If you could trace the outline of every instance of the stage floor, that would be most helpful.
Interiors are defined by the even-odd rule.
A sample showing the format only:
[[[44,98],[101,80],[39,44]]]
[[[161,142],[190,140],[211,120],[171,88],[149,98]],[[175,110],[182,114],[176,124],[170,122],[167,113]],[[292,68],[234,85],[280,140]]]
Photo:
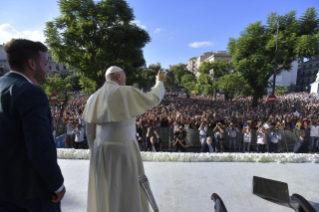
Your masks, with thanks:
[[[253,163],[231,162],[144,162],[145,171],[149,179],[152,190],[158,205],[161,212],[214,212],[214,202],[210,199],[211,193],[216,193],[220,195],[224,202],[229,212],[284,212],[293,211],[292,209],[264,200],[252,194],[252,176],[258,176],[288,183],[289,189],[289,194],[297,193],[303,196],[314,205],[317,211],[319,211],[319,164],[309,163]],[[89,160],[75,160],[59,159],[58,161],[65,179],[65,184],[67,192],[62,202],[62,212],[86,212]]]

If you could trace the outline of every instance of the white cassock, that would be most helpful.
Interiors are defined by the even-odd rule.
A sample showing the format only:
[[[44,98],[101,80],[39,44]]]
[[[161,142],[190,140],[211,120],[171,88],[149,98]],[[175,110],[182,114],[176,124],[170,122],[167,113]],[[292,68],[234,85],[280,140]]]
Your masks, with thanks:
[[[149,109],[159,104],[163,97],[165,92],[163,82],[158,81],[150,93],[144,93],[132,86],[121,86],[112,81],[108,81],[97,91],[90,97],[84,110],[82,119],[87,122],[87,136],[91,152],[89,174],[88,199],[87,212],[149,212],[149,204],[146,196],[139,183],[139,176],[144,173],[144,169],[136,137],[136,132],[135,117],[144,113]]]

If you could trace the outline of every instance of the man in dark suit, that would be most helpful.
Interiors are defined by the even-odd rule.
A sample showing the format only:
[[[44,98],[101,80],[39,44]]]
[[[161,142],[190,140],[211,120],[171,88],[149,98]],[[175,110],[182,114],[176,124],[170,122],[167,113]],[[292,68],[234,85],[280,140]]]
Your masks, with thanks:
[[[294,148],[294,153],[309,153],[309,143],[306,139],[305,141],[306,136],[305,134],[301,134],[300,137],[300,139],[296,144]]]
[[[150,133],[152,128],[148,128],[147,135],[146,133],[147,143],[147,151],[158,152],[160,150],[160,146],[161,140],[156,130],[154,128],[153,130],[153,134],[154,132],[155,136],[150,136]],[[156,139],[155,137],[156,135]]]
[[[0,78],[0,190],[0,212],[23,212],[61,212],[60,203],[66,191],[64,185],[64,180],[59,166],[57,162],[57,155],[55,143],[51,131],[52,122],[50,110],[47,97],[43,90],[35,86],[46,81],[46,73],[49,72],[45,52],[49,49],[41,43],[22,39],[13,39],[3,47],[4,48],[11,71]]]
[[[214,149],[212,143],[212,137],[207,137],[206,139],[206,143],[205,141],[203,145],[202,144],[201,152],[207,152],[214,153]]]

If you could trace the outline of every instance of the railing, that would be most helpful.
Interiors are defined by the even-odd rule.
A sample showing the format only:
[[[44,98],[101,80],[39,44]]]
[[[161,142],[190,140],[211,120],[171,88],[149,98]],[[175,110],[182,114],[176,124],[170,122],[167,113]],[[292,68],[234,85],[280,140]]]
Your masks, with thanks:
[[[310,142],[310,130],[279,130],[280,135],[281,134],[282,138],[279,142],[279,150],[282,152],[292,152],[295,145],[299,138],[301,134],[305,134]],[[157,127],[156,130],[162,141],[160,147],[161,147],[160,151],[175,151],[175,148],[173,146],[174,140],[174,136],[173,129],[166,127]],[[184,129],[186,132],[186,147],[188,152],[199,152],[201,147],[199,139],[199,131],[196,129]],[[62,135],[66,133],[66,126],[62,121],[61,123],[55,124],[57,136]],[[237,134],[237,151],[242,151],[243,145],[243,135],[241,129]],[[251,145],[250,151],[255,151],[256,147],[257,139],[256,130],[252,130]],[[227,150],[228,148],[228,134],[225,130],[224,137],[224,145]],[[206,136],[211,136],[214,141],[214,136],[213,129],[209,128]],[[267,134],[266,138],[269,145],[270,140],[269,136],[272,130],[266,130]],[[145,141],[146,139],[146,134],[147,130],[145,127],[142,132],[142,135]],[[155,136],[152,130],[149,136]],[[267,152],[268,150],[268,144],[267,146]]]
[[[310,141],[310,130],[278,130],[282,137],[278,144],[280,152],[292,152],[295,145],[299,139],[301,134],[306,134],[308,140]],[[156,132],[157,131],[162,141],[161,146],[161,151],[175,151],[174,147],[172,147],[173,141],[173,130],[169,128],[156,128]],[[186,129],[186,143],[187,151],[192,152],[199,152],[201,147],[199,139],[199,131],[196,129]],[[243,135],[240,130],[237,134],[237,151],[242,151],[243,145]],[[250,150],[255,152],[256,148],[257,139],[256,130],[252,130],[251,146]],[[228,134],[226,131],[224,134],[224,145],[227,150],[228,148]],[[214,140],[213,129],[209,129],[207,135],[212,137]],[[269,137],[271,130],[266,130],[267,134],[266,139],[267,137],[267,143],[271,142]],[[145,138],[146,133],[143,132]],[[268,152],[268,145],[267,150]]]

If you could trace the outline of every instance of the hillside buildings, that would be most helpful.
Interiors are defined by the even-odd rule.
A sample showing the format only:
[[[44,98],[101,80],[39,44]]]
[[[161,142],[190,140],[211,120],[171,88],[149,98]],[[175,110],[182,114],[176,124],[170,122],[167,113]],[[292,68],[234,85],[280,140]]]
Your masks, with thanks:
[[[50,70],[54,70],[58,71],[61,75],[67,75],[71,74],[70,70],[72,69],[68,68],[67,68],[66,64],[61,63],[57,63],[53,60],[52,55],[50,51],[49,50],[46,54],[48,63],[48,66]],[[3,46],[5,45],[0,45],[0,77],[1,76],[6,73],[6,72],[1,70],[10,70],[9,65],[7,61],[6,54],[3,50]],[[1,69],[1,68],[5,67],[7,69]]]
[[[310,85],[314,82],[316,81],[316,77],[319,69],[319,57],[317,57],[308,61],[298,65],[297,82],[297,92],[310,92]]]

